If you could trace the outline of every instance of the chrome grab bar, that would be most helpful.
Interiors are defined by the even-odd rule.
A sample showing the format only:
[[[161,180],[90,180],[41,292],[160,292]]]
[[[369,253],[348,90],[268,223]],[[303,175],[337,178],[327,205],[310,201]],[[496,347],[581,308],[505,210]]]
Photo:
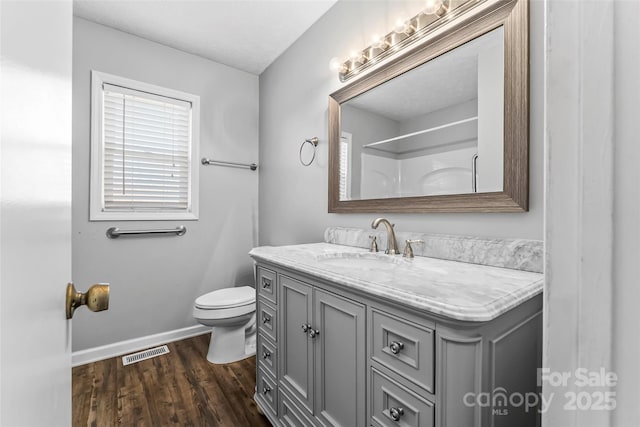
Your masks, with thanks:
[[[186,227],[182,225],[174,229],[159,229],[137,230],[121,230],[116,227],[110,227],[106,232],[107,237],[113,239],[120,237],[122,235],[131,235],[154,234],[175,234],[180,237],[186,233]]]
[[[212,165],[232,167],[243,168],[248,168],[254,171],[258,168],[258,164],[254,163],[249,164],[245,163],[241,163],[224,161],[215,160],[206,158],[202,158],[200,162],[204,165]]]

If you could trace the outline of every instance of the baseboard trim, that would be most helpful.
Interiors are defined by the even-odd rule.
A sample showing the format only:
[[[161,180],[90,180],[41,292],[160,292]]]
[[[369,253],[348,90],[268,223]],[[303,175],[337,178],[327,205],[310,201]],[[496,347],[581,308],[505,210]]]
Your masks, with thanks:
[[[211,332],[211,328],[203,325],[195,325],[193,326],[132,339],[74,352],[72,354],[72,367],[80,366],[86,364],[114,357],[141,350],[158,345],[163,344]]]

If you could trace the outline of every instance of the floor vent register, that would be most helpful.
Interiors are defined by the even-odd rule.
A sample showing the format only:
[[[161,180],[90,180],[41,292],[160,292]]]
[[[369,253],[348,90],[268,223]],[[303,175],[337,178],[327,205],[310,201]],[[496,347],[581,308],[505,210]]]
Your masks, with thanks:
[[[155,357],[169,353],[169,348],[165,345],[162,346],[146,350],[128,355],[122,357],[123,366],[125,366]]]

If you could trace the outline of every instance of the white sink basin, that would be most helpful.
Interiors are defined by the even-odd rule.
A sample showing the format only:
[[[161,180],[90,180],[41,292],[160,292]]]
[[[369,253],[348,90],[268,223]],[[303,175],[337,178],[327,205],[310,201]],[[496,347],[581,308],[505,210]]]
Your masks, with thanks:
[[[340,253],[332,253],[317,255],[316,260],[324,265],[336,267],[341,267],[353,269],[393,269],[400,265],[407,264],[407,261],[399,255],[388,255],[373,253],[365,253],[344,252]]]
[[[396,268],[403,268],[410,267],[413,272],[421,271],[425,274],[449,275],[449,273],[443,268],[432,266],[427,264],[426,259],[419,258],[411,259],[405,258],[400,255],[387,255],[380,253],[354,252],[339,252],[335,253],[327,253],[316,255],[315,260],[324,266],[340,268],[350,270],[378,270],[392,270]]]

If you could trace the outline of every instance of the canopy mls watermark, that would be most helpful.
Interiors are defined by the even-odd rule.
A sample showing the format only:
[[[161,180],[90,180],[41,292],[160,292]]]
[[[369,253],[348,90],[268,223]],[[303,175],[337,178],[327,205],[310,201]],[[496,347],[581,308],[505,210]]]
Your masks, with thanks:
[[[493,391],[477,393],[472,392],[466,393],[463,397],[463,404],[468,407],[474,407],[491,408],[492,414],[498,416],[508,415],[512,410],[524,410],[525,414],[534,411],[545,414],[553,404],[562,404],[565,411],[610,411],[616,409],[616,392],[612,390],[617,385],[618,377],[616,373],[608,371],[604,368],[594,371],[584,368],[579,368],[573,371],[553,371],[548,368],[538,369],[538,377],[537,384],[541,389],[544,384],[550,391],[544,393],[540,392],[510,392],[502,387],[497,387]]]

